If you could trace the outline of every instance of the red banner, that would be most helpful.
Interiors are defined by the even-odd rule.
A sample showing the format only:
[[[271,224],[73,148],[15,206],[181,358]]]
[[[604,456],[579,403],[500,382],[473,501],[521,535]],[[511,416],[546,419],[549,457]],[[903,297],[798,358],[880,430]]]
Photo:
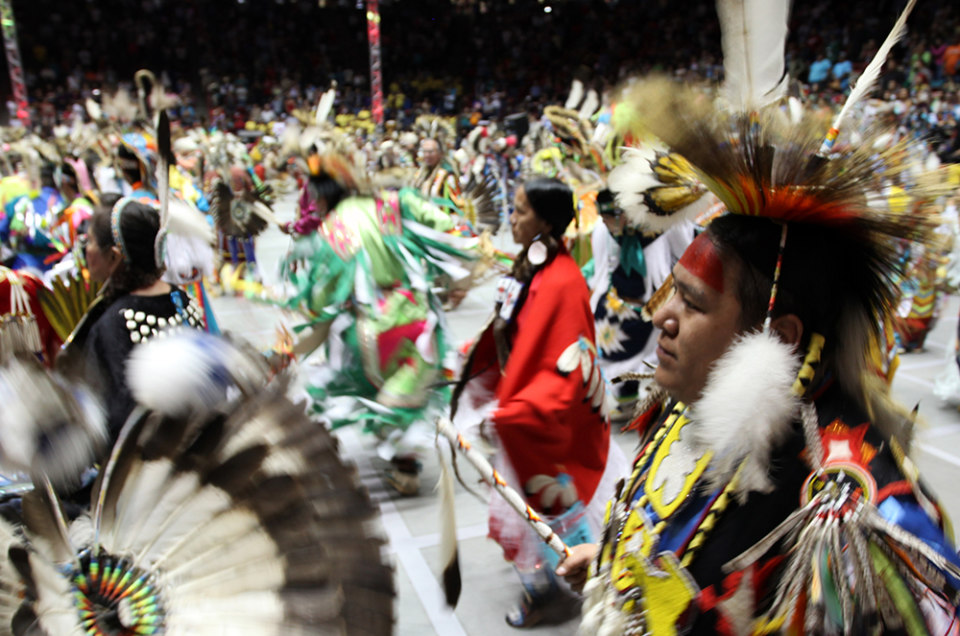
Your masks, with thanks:
[[[382,126],[384,122],[384,103],[382,81],[380,37],[380,23],[379,0],[366,0],[367,29],[370,57],[371,103],[371,109],[373,120],[378,126]]]

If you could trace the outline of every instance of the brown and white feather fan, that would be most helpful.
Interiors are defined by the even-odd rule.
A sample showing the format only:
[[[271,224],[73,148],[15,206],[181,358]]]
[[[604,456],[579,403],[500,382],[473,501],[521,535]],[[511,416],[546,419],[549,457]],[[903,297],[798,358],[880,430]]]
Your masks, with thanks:
[[[91,513],[76,520],[68,531],[58,525],[58,502],[45,490],[32,498],[25,530],[28,546],[10,552],[28,590],[18,612],[20,633],[57,634],[389,634],[393,624],[392,602],[394,593],[391,568],[382,561],[381,540],[368,527],[375,510],[350,467],[340,459],[335,438],[286,398],[284,382],[267,384],[264,376],[259,391],[238,390],[235,397],[213,406],[169,409],[167,413],[138,409],[130,416],[93,490]],[[225,360],[207,365],[207,382],[222,386]],[[211,343],[193,341],[200,348]]]

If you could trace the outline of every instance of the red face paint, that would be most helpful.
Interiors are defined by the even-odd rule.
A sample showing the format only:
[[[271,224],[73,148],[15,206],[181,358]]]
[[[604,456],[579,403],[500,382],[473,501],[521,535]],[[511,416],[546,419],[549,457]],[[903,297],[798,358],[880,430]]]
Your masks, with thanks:
[[[723,265],[719,254],[712,240],[711,241],[703,232],[688,247],[678,262],[690,273],[718,292],[722,294],[724,289],[723,276]]]

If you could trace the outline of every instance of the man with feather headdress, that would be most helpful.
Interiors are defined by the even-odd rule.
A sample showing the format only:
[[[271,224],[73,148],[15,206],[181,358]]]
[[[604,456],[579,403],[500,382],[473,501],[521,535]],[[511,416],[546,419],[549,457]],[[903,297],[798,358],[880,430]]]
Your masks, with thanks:
[[[876,168],[899,170],[868,149],[825,160],[817,158],[818,136],[810,129],[778,130],[775,120],[761,121],[755,134],[731,117],[704,123],[687,108],[670,134],[666,108],[652,115],[652,124],[670,146],[683,153],[731,212],[717,219],[692,243],[673,270],[673,295],[652,314],[659,330],[655,380],[671,397],[652,442],[644,448],[609,515],[607,533],[596,556],[584,620],[586,634],[614,625],[630,634],[633,623],[654,630],[690,626],[732,634],[790,630],[814,632],[892,629],[907,624],[948,625],[955,621],[960,570],[945,517],[919,480],[908,454],[912,417],[892,402],[866,355],[883,319],[890,314],[895,291],[890,281],[899,264],[890,237],[922,243],[931,239],[932,219],[907,219],[866,206],[865,187]],[[719,143],[735,128],[740,143]],[[670,108],[684,108],[669,98]],[[574,571],[575,558],[564,569]]]
[[[645,82],[634,96],[647,128],[687,161],[728,210],[691,244],[673,269],[672,294],[653,310],[653,322],[660,330],[654,379],[671,397],[651,441],[641,451],[608,512],[607,527],[599,546],[577,546],[558,571],[575,584],[586,582],[582,633],[621,634],[707,632],[729,634],[778,633],[954,633],[958,630],[960,569],[949,523],[923,484],[908,454],[914,416],[893,403],[868,354],[895,299],[894,276],[900,266],[892,239],[931,245],[937,220],[924,208],[908,219],[870,201],[876,182],[907,173],[900,148],[878,150],[870,137],[842,152],[830,153],[843,115],[835,120],[824,144],[825,122],[791,117],[757,99],[744,101],[745,112],[718,111],[702,94],[685,93],[669,83]],[[928,200],[939,193],[913,180],[908,186],[916,200]],[[720,12],[741,11],[743,3],[719,3]],[[729,87],[731,64],[724,28]]]

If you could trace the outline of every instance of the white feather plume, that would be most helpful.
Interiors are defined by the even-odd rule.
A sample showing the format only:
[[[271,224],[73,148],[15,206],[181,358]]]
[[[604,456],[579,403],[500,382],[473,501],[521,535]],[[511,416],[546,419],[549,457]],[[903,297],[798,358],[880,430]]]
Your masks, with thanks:
[[[171,197],[167,207],[167,215],[161,247],[165,269],[164,280],[176,284],[185,284],[197,280],[203,276],[212,276],[215,253],[212,246],[214,239],[213,230],[203,214],[180,199]]]
[[[909,0],[906,6],[874,57],[857,80],[846,101],[833,122],[832,128],[839,131],[843,121],[853,106],[857,103],[872,90],[880,76],[881,70],[889,53],[895,44],[905,35],[907,19],[917,0]]]
[[[112,97],[108,96],[104,96],[103,112],[108,118],[116,122],[127,123],[136,119],[138,108],[137,104],[130,96],[129,92],[124,89],[119,89]]]
[[[656,186],[659,182],[650,166],[655,154],[651,148],[645,146],[640,148],[627,148],[623,151],[620,164],[612,170],[608,176],[608,186],[615,195],[617,205],[624,211],[632,225],[642,227],[645,222],[649,211],[643,196],[647,189]]]
[[[564,106],[566,109],[577,110],[584,96],[584,84],[579,80],[575,78],[572,82],[570,92]]]
[[[579,110],[579,115],[581,119],[590,119],[596,112],[600,105],[600,100],[596,90],[590,89]]]
[[[718,487],[727,483],[742,462],[746,461],[736,493],[742,500],[750,491],[767,492],[772,487],[768,474],[770,453],[788,436],[799,413],[799,402],[791,390],[801,363],[790,347],[771,332],[755,332],[740,337],[711,369],[703,395],[691,406],[690,415],[694,444],[700,448],[711,449],[714,455],[708,477],[711,486]]]
[[[302,127],[297,120],[293,120],[286,125],[280,139],[281,153],[283,156],[296,155],[300,155],[300,137],[303,131]]]
[[[787,77],[785,73],[785,47],[788,28],[789,0],[717,0],[717,10],[721,25],[726,97],[733,107],[742,110],[755,109],[779,99],[785,93]]]
[[[323,93],[319,99],[315,115],[315,122],[317,126],[322,126],[326,124],[332,110],[336,96],[336,89],[334,87]]]
[[[100,106],[96,101],[91,98],[87,98],[85,102],[85,107],[88,114],[92,121],[98,121],[102,118],[103,114],[102,110]]]

